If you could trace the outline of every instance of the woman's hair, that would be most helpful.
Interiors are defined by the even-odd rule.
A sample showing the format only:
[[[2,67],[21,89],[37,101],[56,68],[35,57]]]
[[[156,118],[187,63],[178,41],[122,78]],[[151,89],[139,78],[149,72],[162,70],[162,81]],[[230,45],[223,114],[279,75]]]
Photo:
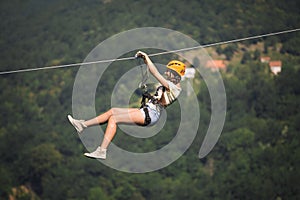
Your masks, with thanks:
[[[177,84],[181,81],[181,76],[175,71],[171,69],[168,69],[172,75],[173,76],[169,76],[168,79],[168,80],[172,82],[176,85]]]

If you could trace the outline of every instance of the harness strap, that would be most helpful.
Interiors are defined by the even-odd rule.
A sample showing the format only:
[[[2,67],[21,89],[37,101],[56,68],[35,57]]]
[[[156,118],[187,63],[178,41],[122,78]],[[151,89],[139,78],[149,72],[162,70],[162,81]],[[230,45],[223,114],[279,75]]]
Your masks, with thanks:
[[[142,96],[141,107],[139,108],[143,109],[143,110],[145,114],[145,120],[143,125],[141,126],[146,126],[150,124],[151,123],[151,119],[149,114],[148,107],[146,104],[146,100],[149,99],[154,99],[151,94],[146,91],[145,91]]]
[[[146,126],[150,124],[151,122],[151,120],[148,109],[146,106],[143,108],[143,110],[145,114],[145,121],[143,125],[141,126]]]

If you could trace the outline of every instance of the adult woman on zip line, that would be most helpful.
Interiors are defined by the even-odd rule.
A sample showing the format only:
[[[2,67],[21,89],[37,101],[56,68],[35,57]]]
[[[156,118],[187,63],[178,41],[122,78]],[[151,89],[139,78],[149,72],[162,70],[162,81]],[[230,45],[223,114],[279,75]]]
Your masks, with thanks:
[[[117,128],[117,124],[121,123],[124,124],[137,124],[141,126],[150,126],[155,124],[159,120],[161,111],[176,100],[181,91],[180,82],[182,77],[185,73],[185,64],[177,60],[172,60],[167,64],[166,68],[165,76],[159,73],[159,72],[147,54],[141,51],[137,51],[136,57],[142,58],[147,66],[151,74],[156,78],[160,85],[156,90],[156,92],[153,96],[148,93],[143,93],[143,100],[141,108],[112,108],[96,117],[89,120],[81,120],[73,119],[72,116],[68,115],[68,119],[80,135],[86,127],[107,123],[107,127],[101,145],[93,152],[83,154],[86,156],[92,158],[106,159],[107,148],[115,135]]]

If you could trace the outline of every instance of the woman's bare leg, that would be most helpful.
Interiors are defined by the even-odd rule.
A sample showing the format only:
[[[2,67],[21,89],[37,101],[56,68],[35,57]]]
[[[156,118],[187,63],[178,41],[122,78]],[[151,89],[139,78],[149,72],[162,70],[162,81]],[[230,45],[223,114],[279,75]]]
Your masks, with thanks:
[[[135,124],[143,124],[145,119],[144,120],[144,116],[139,109],[128,109],[118,108],[115,108],[111,109],[111,113],[112,113],[108,120],[108,123],[103,140],[101,144],[101,149],[107,149],[108,146],[112,140],[115,135],[117,129],[117,125],[118,123]]]
[[[94,152],[88,153],[83,154],[88,157],[100,159],[106,159],[106,153],[108,145],[109,145],[116,133],[118,123],[135,124],[144,124],[145,118],[141,111],[138,109],[128,108],[130,109],[118,108],[113,108],[108,111],[102,114],[97,117],[90,120],[86,121],[86,126],[90,126],[107,122],[107,126],[102,143],[101,144]]]
[[[106,112],[96,117],[91,119],[84,122],[84,125],[88,126],[86,127],[98,125],[104,123],[106,123],[111,115],[112,115],[112,113],[111,109]]]
[[[118,115],[125,114],[123,115],[127,114],[127,115],[131,112],[138,110],[139,109],[129,108],[111,108],[111,109],[104,113],[103,113],[96,117],[86,121],[84,123],[87,127],[92,126],[98,125],[101,124],[108,122],[109,118],[114,115],[116,116]],[[124,123],[126,123],[125,121]],[[128,123],[130,123],[129,121]]]

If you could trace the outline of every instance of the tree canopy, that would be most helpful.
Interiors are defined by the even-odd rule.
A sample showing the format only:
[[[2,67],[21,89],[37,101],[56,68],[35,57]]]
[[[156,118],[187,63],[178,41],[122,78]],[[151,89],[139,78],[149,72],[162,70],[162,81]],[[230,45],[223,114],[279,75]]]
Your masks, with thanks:
[[[199,147],[208,128],[211,115],[210,94],[200,74],[192,82],[199,104],[201,116],[198,133],[193,143],[186,153],[172,164],[158,171],[142,174],[133,174],[116,171],[96,161],[85,158],[82,154],[86,150],[72,127],[68,124],[66,117],[72,110],[72,91],[78,67],[66,68],[14,74],[0,76],[1,105],[0,136],[0,199],[25,199],[129,199],[133,200],[156,199],[299,199],[300,161],[300,103],[300,57],[299,32],[273,36],[215,47],[207,49],[213,58],[227,60],[227,70],[220,72],[225,85],[227,100],[227,112],[225,125],[219,140],[211,153],[203,159],[198,158]],[[140,27],[163,27],[173,29],[190,36],[201,44],[206,44],[290,29],[300,28],[300,8],[299,1],[256,0],[232,1],[184,0],[180,1],[92,0],[33,0],[29,1],[13,0],[0,1],[0,71],[13,70],[82,62],[87,54],[102,41],[119,32]],[[114,142],[122,147],[135,152],[142,152],[152,150],[169,142],[173,138],[176,127],[167,124],[163,133],[150,139],[138,139],[130,137],[119,130]],[[114,67],[121,63],[114,63],[110,70],[105,71],[105,80],[100,81],[96,96],[97,112],[102,112],[110,107],[111,92],[118,78],[117,74],[122,74],[137,63],[125,63],[120,67]],[[259,57],[266,55],[283,62],[282,72],[277,75],[271,73],[268,64],[260,62]],[[169,109],[169,120],[178,121],[177,110]]]

